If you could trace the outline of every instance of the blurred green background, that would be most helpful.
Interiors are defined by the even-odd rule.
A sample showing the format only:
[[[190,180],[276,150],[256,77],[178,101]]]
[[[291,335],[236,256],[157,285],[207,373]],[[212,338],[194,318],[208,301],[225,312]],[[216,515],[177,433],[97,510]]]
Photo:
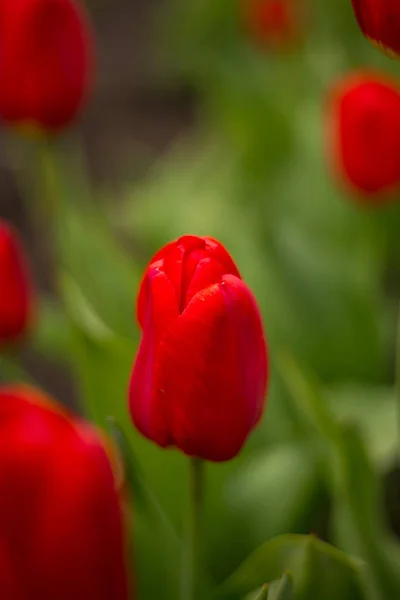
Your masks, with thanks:
[[[178,533],[186,519],[186,460],[175,451],[161,451],[135,434],[127,416],[126,388],[140,334],[134,320],[134,299],[145,263],[160,246],[185,233],[213,235],[226,245],[260,303],[268,339],[271,365],[268,405],[262,424],[252,436],[242,455],[230,464],[207,466],[207,498],[204,530],[209,578],[216,586],[228,578],[220,597],[238,598],[290,567],[295,575],[296,599],[362,598],[384,600],[400,598],[400,471],[398,467],[400,402],[396,395],[396,326],[400,286],[400,203],[376,210],[361,206],[333,179],[327,159],[325,108],[330,86],[351,69],[373,67],[400,77],[400,65],[379,54],[361,35],[354,20],[350,0],[304,0],[307,16],[302,43],[287,51],[271,52],[255,44],[244,29],[237,0],[92,1],[89,5],[98,35],[99,75],[95,96],[77,129],[53,148],[63,178],[53,236],[33,205],[24,207],[14,183],[16,173],[24,169],[25,154],[18,147],[3,153],[1,211],[24,229],[43,293],[37,334],[22,358],[26,370],[64,402],[74,402],[102,427],[112,415],[122,428],[148,482]],[[135,559],[142,598],[177,598],[179,543],[136,481]],[[347,553],[332,554],[319,541],[293,537],[267,542],[283,534],[308,534],[312,532]],[[245,564],[232,576],[244,559],[266,541],[250,566]],[[77,156],[77,134],[82,143],[85,165]],[[62,308],[56,291],[65,298]]]

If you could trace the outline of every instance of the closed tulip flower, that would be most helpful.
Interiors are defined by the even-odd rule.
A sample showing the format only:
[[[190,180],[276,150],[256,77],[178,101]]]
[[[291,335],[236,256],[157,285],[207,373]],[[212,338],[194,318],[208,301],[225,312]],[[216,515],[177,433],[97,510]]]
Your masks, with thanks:
[[[66,126],[77,114],[87,94],[91,79],[91,37],[86,18],[81,8],[72,0],[3,0],[0,4],[0,116],[7,122],[22,126],[54,131]]]
[[[303,4],[300,4],[299,0],[241,0],[243,9],[245,26],[249,34],[254,41],[261,46],[275,50],[291,47],[294,43],[300,39],[303,26]]]
[[[5,222],[0,220],[0,352],[4,346],[17,341],[27,332],[31,323],[33,308],[33,294],[25,256],[16,232]]]
[[[383,75],[370,72],[362,72],[349,75],[335,87],[330,99],[329,126],[329,158],[335,168],[336,174],[365,200],[377,204],[391,198],[391,192],[400,186],[400,90],[395,82]]]
[[[398,58],[400,54],[400,38],[399,34],[400,28],[400,3],[396,0],[352,0],[353,7],[357,21],[364,35],[376,46],[385,53],[394,58]]]
[[[266,346],[260,314],[253,295],[241,278],[233,260],[221,244],[208,237],[185,236],[161,249],[154,257],[147,269],[140,290],[138,301],[138,319],[142,329],[142,339],[133,369],[130,384],[130,408],[133,421],[142,434],[162,447],[175,446],[188,455],[212,461],[226,461],[237,455],[250,433],[259,421],[263,411],[267,381],[267,359]]]
[[[0,389],[0,597],[5,600],[128,600],[122,516],[113,473],[102,439],[91,426],[75,421],[32,388],[17,386]]]

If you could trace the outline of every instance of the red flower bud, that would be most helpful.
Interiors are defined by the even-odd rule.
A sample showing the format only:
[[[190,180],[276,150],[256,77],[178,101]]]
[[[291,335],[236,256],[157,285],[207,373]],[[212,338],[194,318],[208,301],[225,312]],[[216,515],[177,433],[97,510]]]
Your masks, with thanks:
[[[33,296],[25,257],[16,234],[8,224],[0,220],[0,350],[4,345],[15,341],[26,333],[31,323],[33,308]]]
[[[1,597],[5,600],[87,600],[91,598],[98,600],[127,600],[128,596],[121,508],[110,463],[100,436],[88,425],[76,422],[33,389],[21,386],[0,388],[0,579]]]
[[[260,45],[274,49],[279,49],[291,46],[294,42],[299,40],[301,36],[303,17],[298,0],[242,0],[243,6],[245,25],[248,32],[252,39]]]
[[[373,203],[380,203],[391,197],[387,193],[400,185],[400,88],[386,76],[370,72],[361,72],[349,75],[335,87],[331,96],[329,119],[329,152],[337,173],[354,189]]]
[[[381,50],[393,58],[397,58],[400,53],[400,38],[399,34],[400,26],[400,3],[396,0],[352,0],[354,12],[359,25],[364,35],[376,46]]]
[[[24,126],[33,126],[50,130],[56,130],[68,124],[78,112],[87,93],[91,77],[91,43],[88,25],[82,10],[71,0],[1,0],[0,5],[0,116],[6,121]]]
[[[169,244],[156,254],[147,269],[140,290],[138,301],[138,318],[143,330],[142,339],[133,369],[130,385],[130,408],[133,421],[141,433],[161,446],[176,446],[186,454],[213,461],[226,461],[237,455],[246,439],[261,417],[263,411],[267,380],[267,354],[260,314],[254,297],[242,280],[232,259],[222,245],[208,237],[185,236]]]

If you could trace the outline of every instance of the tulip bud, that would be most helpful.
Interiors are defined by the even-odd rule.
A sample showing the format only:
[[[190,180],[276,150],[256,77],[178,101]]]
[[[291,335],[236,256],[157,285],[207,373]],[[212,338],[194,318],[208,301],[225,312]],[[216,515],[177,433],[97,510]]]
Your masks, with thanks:
[[[241,279],[234,262],[222,245],[208,237],[185,236],[161,249],[154,257],[146,271],[138,296],[138,319],[142,329],[142,339],[132,372],[129,392],[131,415],[134,423],[142,434],[162,447],[175,446],[188,455],[212,461],[227,461],[238,454],[247,438],[260,419],[263,412],[267,381],[267,353],[260,313],[253,295]]]
[[[91,598],[98,600],[127,600],[128,596],[121,508],[110,463],[100,437],[94,429],[71,419],[67,412],[59,409],[33,389],[21,386],[0,388],[0,578],[1,598],[27,600],[87,600]]]
[[[329,158],[333,164],[336,174],[370,203],[379,204],[391,198],[389,193],[400,186],[400,90],[396,83],[386,76],[370,72],[360,72],[347,76],[335,87],[331,95],[328,122],[329,129],[328,144]]]
[[[16,234],[8,224],[0,220],[0,352],[3,346],[16,341],[26,333],[31,324],[33,308],[33,296],[25,257]]]
[[[400,4],[398,0],[352,0],[354,12],[359,25],[364,35],[379,49],[393,58],[399,58],[400,52],[400,38],[399,34],[400,26]]]
[[[20,126],[53,131],[65,126],[76,116],[87,94],[91,76],[91,38],[87,21],[83,12],[73,0],[3,0],[0,4],[0,117],[6,121]]]
[[[244,15],[245,26],[249,34],[254,41],[261,46],[276,50],[289,47],[301,37],[303,16],[298,0],[242,0]]]

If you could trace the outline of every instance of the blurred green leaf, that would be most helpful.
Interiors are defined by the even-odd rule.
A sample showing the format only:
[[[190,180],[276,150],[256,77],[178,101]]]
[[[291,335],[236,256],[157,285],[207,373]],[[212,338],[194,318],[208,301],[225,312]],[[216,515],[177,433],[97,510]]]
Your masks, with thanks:
[[[307,419],[314,430],[327,445],[330,451],[327,474],[332,474],[329,478],[334,500],[333,513],[334,532],[344,549],[357,554],[368,562],[368,569],[364,573],[365,580],[369,588],[370,597],[389,600],[400,595],[400,577],[396,565],[400,559],[400,547],[391,536],[384,515],[379,478],[373,468],[366,448],[357,428],[353,426],[343,426],[333,415],[316,380],[306,375],[292,358],[286,356],[281,365],[281,371],[299,409]]]
[[[125,433],[114,417],[108,417],[107,422],[108,428],[119,452],[123,467],[123,473],[124,481],[129,485],[130,495],[133,499],[136,510],[148,510],[148,495],[145,489],[144,475],[135,456],[129,440]]]
[[[397,320],[396,340],[395,359],[396,362],[395,367],[395,388],[396,400],[395,404],[396,408],[396,415],[394,419],[397,425],[397,441],[398,449],[399,451],[400,441],[399,431],[400,421],[400,303],[398,307]]]
[[[0,357],[0,383],[13,384],[26,383],[33,384],[35,383],[33,377],[24,369],[19,360],[17,356],[9,355],[3,353]]]
[[[353,600],[364,598],[359,585],[358,579],[361,567],[359,563],[345,554],[312,536],[285,535],[269,541],[255,551],[221,587],[218,593],[218,598],[231,599],[239,598],[255,588],[262,585],[264,581],[272,581],[278,579],[283,570],[289,569],[293,575],[295,592],[294,596],[295,600],[306,600],[311,598],[315,600],[337,600],[337,598]]]
[[[365,445],[357,429],[353,427],[348,427],[343,429],[341,440],[342,445],[338,468],[338,485],[336,511],[334,511],[333,526],[339,542],[349,551],[354,551],[367,561],[369,566],[367,577],[371,591],[377,593],[378,597],[389,600],[400,595],[400,577],[398,566],[400,559],[400,546],[390,532],[383,510],[382,492],[379,480],[371,465]],[[344,528],[342,518],[348,527]]]
[[[42,297],[40,300],[40,305],[38,319],[36,326],[33,332],[33,337],[32,342],[34,349],[40,353],[59,361],[65,361],[69,362],[71,351],[71,339],[72,335],[71,328],[66,312],[64,311],[60,302],[54,298]]]
[[[160,525],[171,538],[175,539],[178,547],[181,544],[178,536],[171,523],[168,519],[161,506],[148,484],[144,473],[136,458],[132,445],[127,435],[115,419],[110,417],[108,421],[109,428],[111,429],[113,438],[121,454],[123,465],[125,478],[130,488],[132,502],[137,512],[143,512],[147,513],[157,520]]]
[[[340,422],[357,424],[368,448],[372,460],[375,466],[382,471],[390,467],[397,455],[398,447],[398,439],[396,395],[393,387],[375,386],[370,386],[358,384],[348,384],[342,383],[324,390],[325,395],[331,411]]]
[[[104,326],[123,338],[136,339],[136,331],[133,318],[134,308],[134,299],[140,279],[135,262],[118,243],[110,227],[106,214],[103,214],[101,205],[93,203],[92,194],[85,175],[81,149],[72,138],[62,144],[53,138],[39,137],[33,144],[36,161],[35,183],[38,204],[44,212],[51,214],[54,233],[55,254],[61,274],[61,292],[70,294],[66,299],[66,312],[81,310],[82,316],[82,325],[86,319],[98,327]],[[67,287],[64,280],[68,280]]]
[[[279,586],[277,590],[275,595],[272,596],[272,600],[291,600],[293,597],[294,591],[293,578],[289,571],[286,571],[279,582]]]
[[[269,589],[268,584],[266,584],[262,586],[262,588],[257,596],[255,596],[255,600],[268,600],[269,593]]]
[[[66,275],[79,291],[82,302],[86,304],[95,318],[121,337],[133,340],[137,339],[134,317],[134,301],[140,279],[136,263],[116,242],[105,221],[101,219],[99,212],[89,207],[77,207],[72,203],[64,206],[57,220],[57,232],[62,264]],[[88,319],[88,309],[84,318]]]
[[[289,531],[295,530],[306,514],[316,491],[318,474],[316,466],[312,456],[307,447],[299,442],[295,444],[283,444],[275,446],[264,452],[249,456],[248,460],[236,473],[232,478],[228,488],[230,503],[235,509],[236,513],[245,519],[256,544],[260,544],[264,540]]]

